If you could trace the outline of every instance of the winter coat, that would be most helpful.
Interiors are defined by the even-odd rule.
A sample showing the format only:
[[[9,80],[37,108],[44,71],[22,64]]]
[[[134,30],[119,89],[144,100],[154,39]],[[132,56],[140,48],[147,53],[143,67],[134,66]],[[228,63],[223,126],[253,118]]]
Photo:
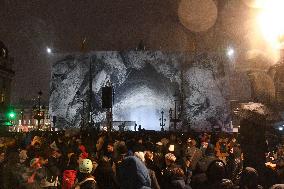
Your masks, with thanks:
[[[196,166],[196,168],[194,172],[193,171],[192,180],[191,178],[192,185],[198,185],[205,182],[207,179],[206,172],[208,168],[209,165],[214,161],[218,160],[218,158],[214,155],[208,155],[210,156],[206,156],[199,161],[198,162]]]
[[[97,189],[96,184],[97,183],[93,180],[88,181],[84,182],[81,186],[80,184],[80,189]]]
[[[168,166],[164,169],[163,168],[162,175],[163,173],[162,177],[161,188],[165,189],[170,187],[171,183],[171,180],[174,175],[173,174],[173,170],[178,167],[176,164],[172,164]]]
[[[284,184],[275,184],[277,185],[273,185],[270,189],[284,189]]]
[[[158,182],[154,171],[150,169],[148,169],[151,180],[151,188],[154,189],[160,189],[159,183]]]
[[[111,166],[103,166],[99,164],[97,168],[95,170],[94,175],[96,179],[97,183],[97,185],[99,188],[100,189],[116,189],[118,188],[118,184],[115,177],[114,173]]]
[[[162,179],[161,169],[153,162],[155,161],[146,160],[145,163],[148,169],[153,170],[155,172],[155,176],[159,184],[161,183]]]
[[[190,189],[190,187],[188,185],[187,186],[183,177],[173,177],[170,182],[170,184],[169,189]]]
[[[185,155],[190,157],[191,164],[190,165],[191,170],[195,170],[196,166],[198,162],[202,157],[202,151],[198,148],[194,146],[192,147],[187,147],[185,150]]]
[[[236,185],[240,184],[239,183],[240,177],[242,170],[243,166],[242,165],[241,159],[237,158],[229,158],[227,161],[227,168],[228,178]]]
[[[118,179],[120,185],[120,189],[151,189],[151,180],[149,174],[149,172],[145,165],[137,157],[131,156],[132,157],[128,157],[122,161],[120,165],[117,168],[117,181]]]
[[[246,167],[242,172],[241,178],[240,181],[240,189],[262,189],[262,186],[258,185],[258,173],[255,169],[250,167]]]
[[[214,161],[218,160],[218,158],[214,155],[213,154],[211,155],[206,156],[198,161],[196,165],[196,170],[195,168],[194,174],[196,174],[205,173],[207,170],[209,165]]]

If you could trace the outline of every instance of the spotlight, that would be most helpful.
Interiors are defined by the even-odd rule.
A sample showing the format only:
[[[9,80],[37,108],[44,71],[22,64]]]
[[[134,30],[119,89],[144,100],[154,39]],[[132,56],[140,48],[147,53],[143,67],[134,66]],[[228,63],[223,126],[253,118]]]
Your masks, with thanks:
[[[227,56],[230,58],[232,58],[235,52],[233,48],[229,47],[227,50]]]
[[[277,129],[280,131],[283,131],[283,126],[281,126]]]
[[[47,47],[46,50],[48,54],[51,54],[52,52],[51,48]]]

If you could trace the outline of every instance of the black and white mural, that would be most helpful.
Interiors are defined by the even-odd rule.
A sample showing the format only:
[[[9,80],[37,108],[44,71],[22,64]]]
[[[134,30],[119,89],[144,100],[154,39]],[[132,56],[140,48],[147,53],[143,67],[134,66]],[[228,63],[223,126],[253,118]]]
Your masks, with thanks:
[[[95,123],[105,122],[106,116],[106,112],[101,106],[102,87],[106,85],[110,80],[114,90],[113,121],[134,121],[143,128],[151,130],[160,130],[160,125],[161,111],[165,111],[166,124],[165,129],[169,130],[169,108],[174,109],[174,102],[178,103],[177,111],[180,113],[183,124],[179,124],[179,129],[185,130],[190,127],[196,130],[202,130],[211,129],[212,126],[229,127],[230,122],[229,99],[229,65],[224,57],[211,53],[198,53],[194,54],[186,53],[179,53],[155,51],[129,51],[125,52],[111,51],[100,51],[81,54],[74,54],[65,56],[53,64],[51,80],[50,99],[50,115],[57,117],[56,125],[59,127],[80,127],[82,120],[82,113],[87,111],[89,99],[90,70],[91,70],[92,86],[92,106],[93,108],[92,117]]]

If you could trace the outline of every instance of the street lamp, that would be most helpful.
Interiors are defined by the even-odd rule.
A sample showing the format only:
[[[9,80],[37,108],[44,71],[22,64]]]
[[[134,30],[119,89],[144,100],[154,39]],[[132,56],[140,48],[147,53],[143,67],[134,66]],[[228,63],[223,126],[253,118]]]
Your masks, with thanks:
[[[161,131],[165,131],[164,130],[166,119],[164,119],[164,111],[161,111],[161,118],[159,119],[160,121]]]
[[[49,47],[47,47],[46,50],[47,53],[50,54],[52,53],[52,49]]]
[[[233,57],[235,53],[234,49],[231,47],[230,46],[227,50],[227,55],[229,58],[233,58]]]

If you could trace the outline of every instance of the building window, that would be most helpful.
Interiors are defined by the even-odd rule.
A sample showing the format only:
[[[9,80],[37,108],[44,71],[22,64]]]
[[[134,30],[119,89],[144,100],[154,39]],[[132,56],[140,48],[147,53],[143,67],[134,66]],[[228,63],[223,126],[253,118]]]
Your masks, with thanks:
[[[5,94],[3,92],[0,97],[1,102],[3,103],[5,100]]]

